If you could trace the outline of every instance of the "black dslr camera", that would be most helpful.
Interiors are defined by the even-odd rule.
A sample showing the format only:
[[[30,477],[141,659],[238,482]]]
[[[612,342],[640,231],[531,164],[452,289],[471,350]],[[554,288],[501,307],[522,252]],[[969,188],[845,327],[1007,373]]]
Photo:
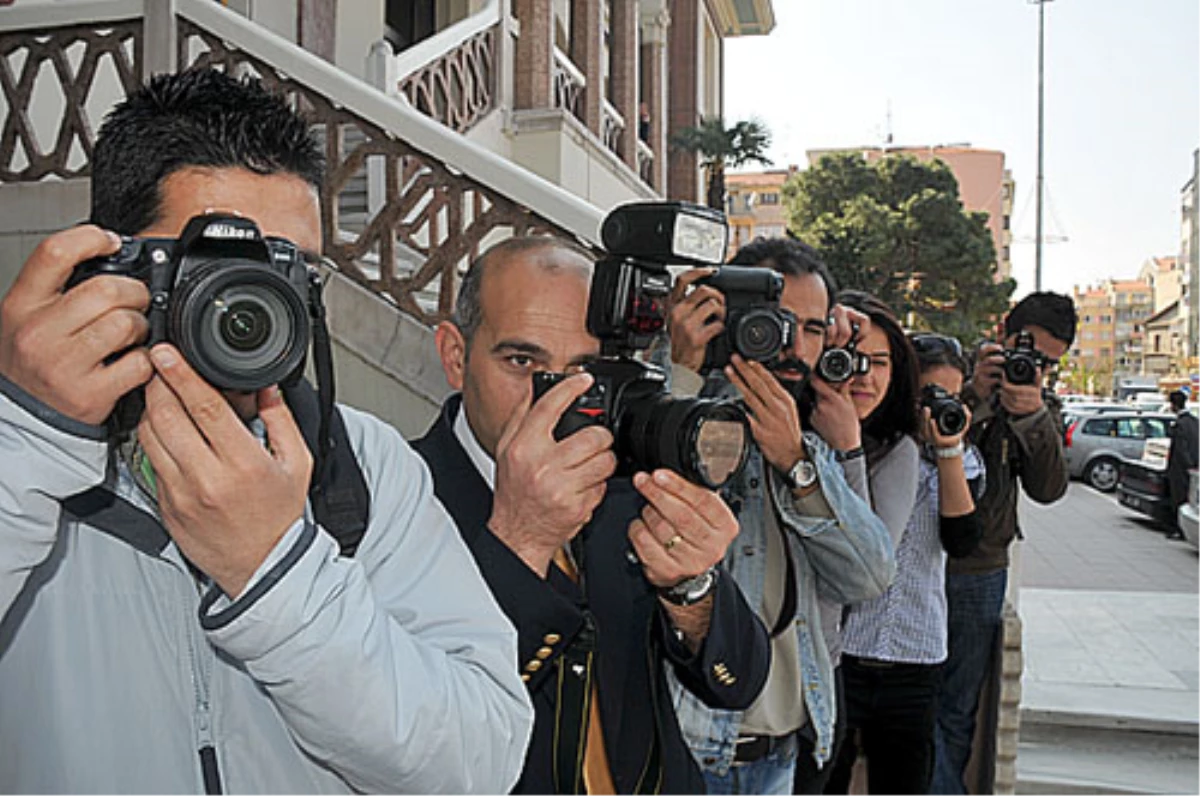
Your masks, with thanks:
[[[854,333],[851,340],[843,347],[833,347],[825,349],[820,356],[815,370],[818,376],[829,383],[840,384],[857,375],[864,375],[870,371],[871,364],[869,358],[857,350],[856,338],[859,330],[858,324],[853,324],[852,328]]]
[[[150,292],[148,347],[164,341],[176,346],[196,372],[217,389],[250,392],[301,376],[311,338],[310,317],[320,300],[320,277],[308,266],[296,245],[283,239],[263,237],[255,222],[234,215],[208,214],[191,218],[178,240],[167,238],[124,238],[118,253],[81,262],[65,285],[68,289],[94,276],[119,275],[144,281]],[[140,390],[122,398],[111,421],[121,433],[135,428],[144,406]]]
[[[688,203],[631,203],[614,209],[604,220],[600,236],[608,253],[596,263],[590,288],[587,321],[587,330],[601,341],[601,356],[583,367],[594,376],[594,384],[565,411],[554,431],[557,440],[591,424],[606,427],[613,433],[618,476],[665,467],[698,484],[717,489],[742,469],[749,450],[750,434],[744,412],[732,401],[705,399],[677,399],[670,396],[664,372],[655,365],[634,358],[635,353],[648,347],[663,327],[672,282],[667,264],[708,265],[722,262],[728,233],[722,213]],[[540,372],[532,374],[535,401],[567,374]]]
[[[963,431],[967,423],[967,417],[963,404],[946,390],[937,384],[927,384],[921,389],[920,406],[930,408],[932,418],[940,434],[948,437],[957,435]]]
[[[792,313],[778,306],[785,282],[779,273],[765,268],[734,266],[720,267],[714,274],[696,281],[696,285],[709,285],[724,295],[726,308],[725,331],[708,343],[701,371],[705,373],[722,368],[729,363],[731,354],[736,353],[744,359],[767,363],[774,362],[782,352],[791,346],[795,336],[797,323]]]
[[[1003,350],[1004,359],[1003,366],[1004,377],[1010,383],[1016,385],[1027,385],[1034,384],[1038,377],[1038,369],[1046,363],[1046,357],[1034,347],[1034,340],[1032,334],[1027,331],[1022,331],[1017,334],[1013,348]]]

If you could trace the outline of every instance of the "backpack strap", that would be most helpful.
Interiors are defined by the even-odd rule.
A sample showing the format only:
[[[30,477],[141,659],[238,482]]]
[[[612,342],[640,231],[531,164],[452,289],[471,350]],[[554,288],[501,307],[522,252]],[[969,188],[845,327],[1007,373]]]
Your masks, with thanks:
[[[317,522],[338,541],[342,556],[350,557],[354,555],[368,526],[370,513],[370,494],[360,466],[350,444],[341,412],[335,406],[328,416],[328,433],[325,446],[321,445],[321,407],[316,390],[305,379],[297,379],[294,383],[282,385],[282,392],[310,451],[317,457],[324,447],[324,460],[316,462],[308,497]]]

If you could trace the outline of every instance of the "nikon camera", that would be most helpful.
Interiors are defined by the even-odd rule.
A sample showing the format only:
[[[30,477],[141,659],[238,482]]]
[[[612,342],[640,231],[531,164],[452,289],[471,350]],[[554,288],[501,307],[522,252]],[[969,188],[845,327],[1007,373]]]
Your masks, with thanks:
[[[1038,377],[1038,369],[1045,364],[1046,359],[1034,346],[1034,339],[1028,331],[1022,331],[1017,334],[1013,348],[1003,350],[1004,359],[1003,366],[1004,377],[1010,383],[1016,385],[1027,385],[1034,384]]]
[[[696,285],[707,285],[721,292],[726,300],[725,331],[708,343],[701,373],[723,368],[729,363],[731,354],[736,353],[744,359],[768,363],[776,361],[780,353],[792,345],[796,332],[797,322],[794,314],[778,306],[784,284],[783,277],[777,272],[764,268],[725,265],[711,275],[697,281]]]
[[[723,214],[701,206],[676,202],[622,204],[611,212],[602,223],[601,235],[607,254],[596,263],[590,288],[587,321],[587,330],[601,341],[601,356],[583,366],[594,377],[593,385],[566,410],[553,432],[559,440],[590,424],[606,427],[613,433],[618,476],[665,467],[700,485],[717,489],[741,470],[749,451],[750,433],[744,411],[733,401],[706,399],[676,399],[669,394],[663,369],[633,356],[648,347],[664,326],[672,281],[666,265],[716,265],[724,259],[728,231]],[[567,374],[540,372],[532,374],[535,401]]]
[[[967,416],[962,403],[941,386],[934,384],[927,384],[921,389],[920,406],[930,408],[932,418],[940,434],[947,437],[955,436],[962,432],[966,426]]]
[[[193,368],[216,389],[249,392],[286,381],[302,373],[310,341],[310,307],[319,300],[320,280],[293,243],[279,238],[265,238],[253,221],[233,215],[209,214],[192,217],[178,240],[169,238],[124,238],[118,253],[81,262],[65,285],[68,289],[94,276],[113,275],[135,278],[147,284],[151,298],[147,314],[149,325],[147,347],[164,341],[175,345]],[[141,391],[134,391],[120,401],[109,424],[120,434],[135,428],[144,406]]]
[[[835,384],[843,383],[857,375],[864,375],[870,372],[871,363],[868,357],[857,350],[856,338],[859,330],[858,324],[852,326],[854,334],[851,340],[843,347],[833,347],[825,349],[822,353],[817,363],[816,370],[817,375],[827,382]]]

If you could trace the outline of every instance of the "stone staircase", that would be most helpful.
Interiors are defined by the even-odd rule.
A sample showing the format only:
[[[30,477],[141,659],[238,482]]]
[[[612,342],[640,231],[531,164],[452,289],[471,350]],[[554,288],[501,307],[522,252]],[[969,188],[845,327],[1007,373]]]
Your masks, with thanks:
[[[1080,688],[1080,694],[1043,694],[1026,692],[1026,704],[1021,713],[1021,737],[1017,762],[1016,792],[1023,796],[1105,796],[1121,794],[1200,794],[1200,713],[1150,716],[1164,706],[1153,705],[1163,697],[1155,694],[1121,694],[1120,704],[1100,698],[1095,689]]]

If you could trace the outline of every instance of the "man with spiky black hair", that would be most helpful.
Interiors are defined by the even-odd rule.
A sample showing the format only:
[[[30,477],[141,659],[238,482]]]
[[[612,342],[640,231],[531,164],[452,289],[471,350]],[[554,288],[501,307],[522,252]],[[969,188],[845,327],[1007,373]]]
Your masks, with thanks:
[[[932,793],[965,793],[964,778],[972,748],[980,694],[1002,625],[1002,611],[1007,585],[1010,545],[1019,535],[1018,498],[1021,491],[1037,503],[1050,504],[1065,495],[1068,482],[1059,401],[1044,385],[1046,377],[1074,340],[1077,318],[1071,298],[1051,292],[1034,292],[1018,302],[1004,319],[1002,342],[986,342],[978,349],[974,373],[963,389],[963,397],[973,413],[969,439],[984,456],[986,489],[976,504],[984,533],[974,552],[950,560],[947,567],[948,651],[939,698]],[[1010,379],[1005,357],[1024,337],[1029,350],[1024,353],[1038,364],[1028,384]]]
[[[0,792],[506,792],[518,778],[532,722],[532,708],[515,668],[516,638],[433,491],[428,471],[394,429],[363,413],[340,406],[342,436],[370,500],[354,555],[342,554],[311,487],[315,460],[277,384],[252,392],[217,391],[173,343],[146,348],[150,291],[142,280],[104,273],[68,287],[77,264],[119,251],[122,234],[174,239],[196,217],[212,212],[252,219],[265,235],[290,241],[306,260],[322,250],[318,195],[324,163],[303,120],[257,82],[200,70],[156,77],[112,111],[97,137],[93,163],[93,222],[51,235],[31,254],[0,308],[0,664]],[[106,422],[127,394],[141,389],[145,406],[133,435],[114,439]]]

